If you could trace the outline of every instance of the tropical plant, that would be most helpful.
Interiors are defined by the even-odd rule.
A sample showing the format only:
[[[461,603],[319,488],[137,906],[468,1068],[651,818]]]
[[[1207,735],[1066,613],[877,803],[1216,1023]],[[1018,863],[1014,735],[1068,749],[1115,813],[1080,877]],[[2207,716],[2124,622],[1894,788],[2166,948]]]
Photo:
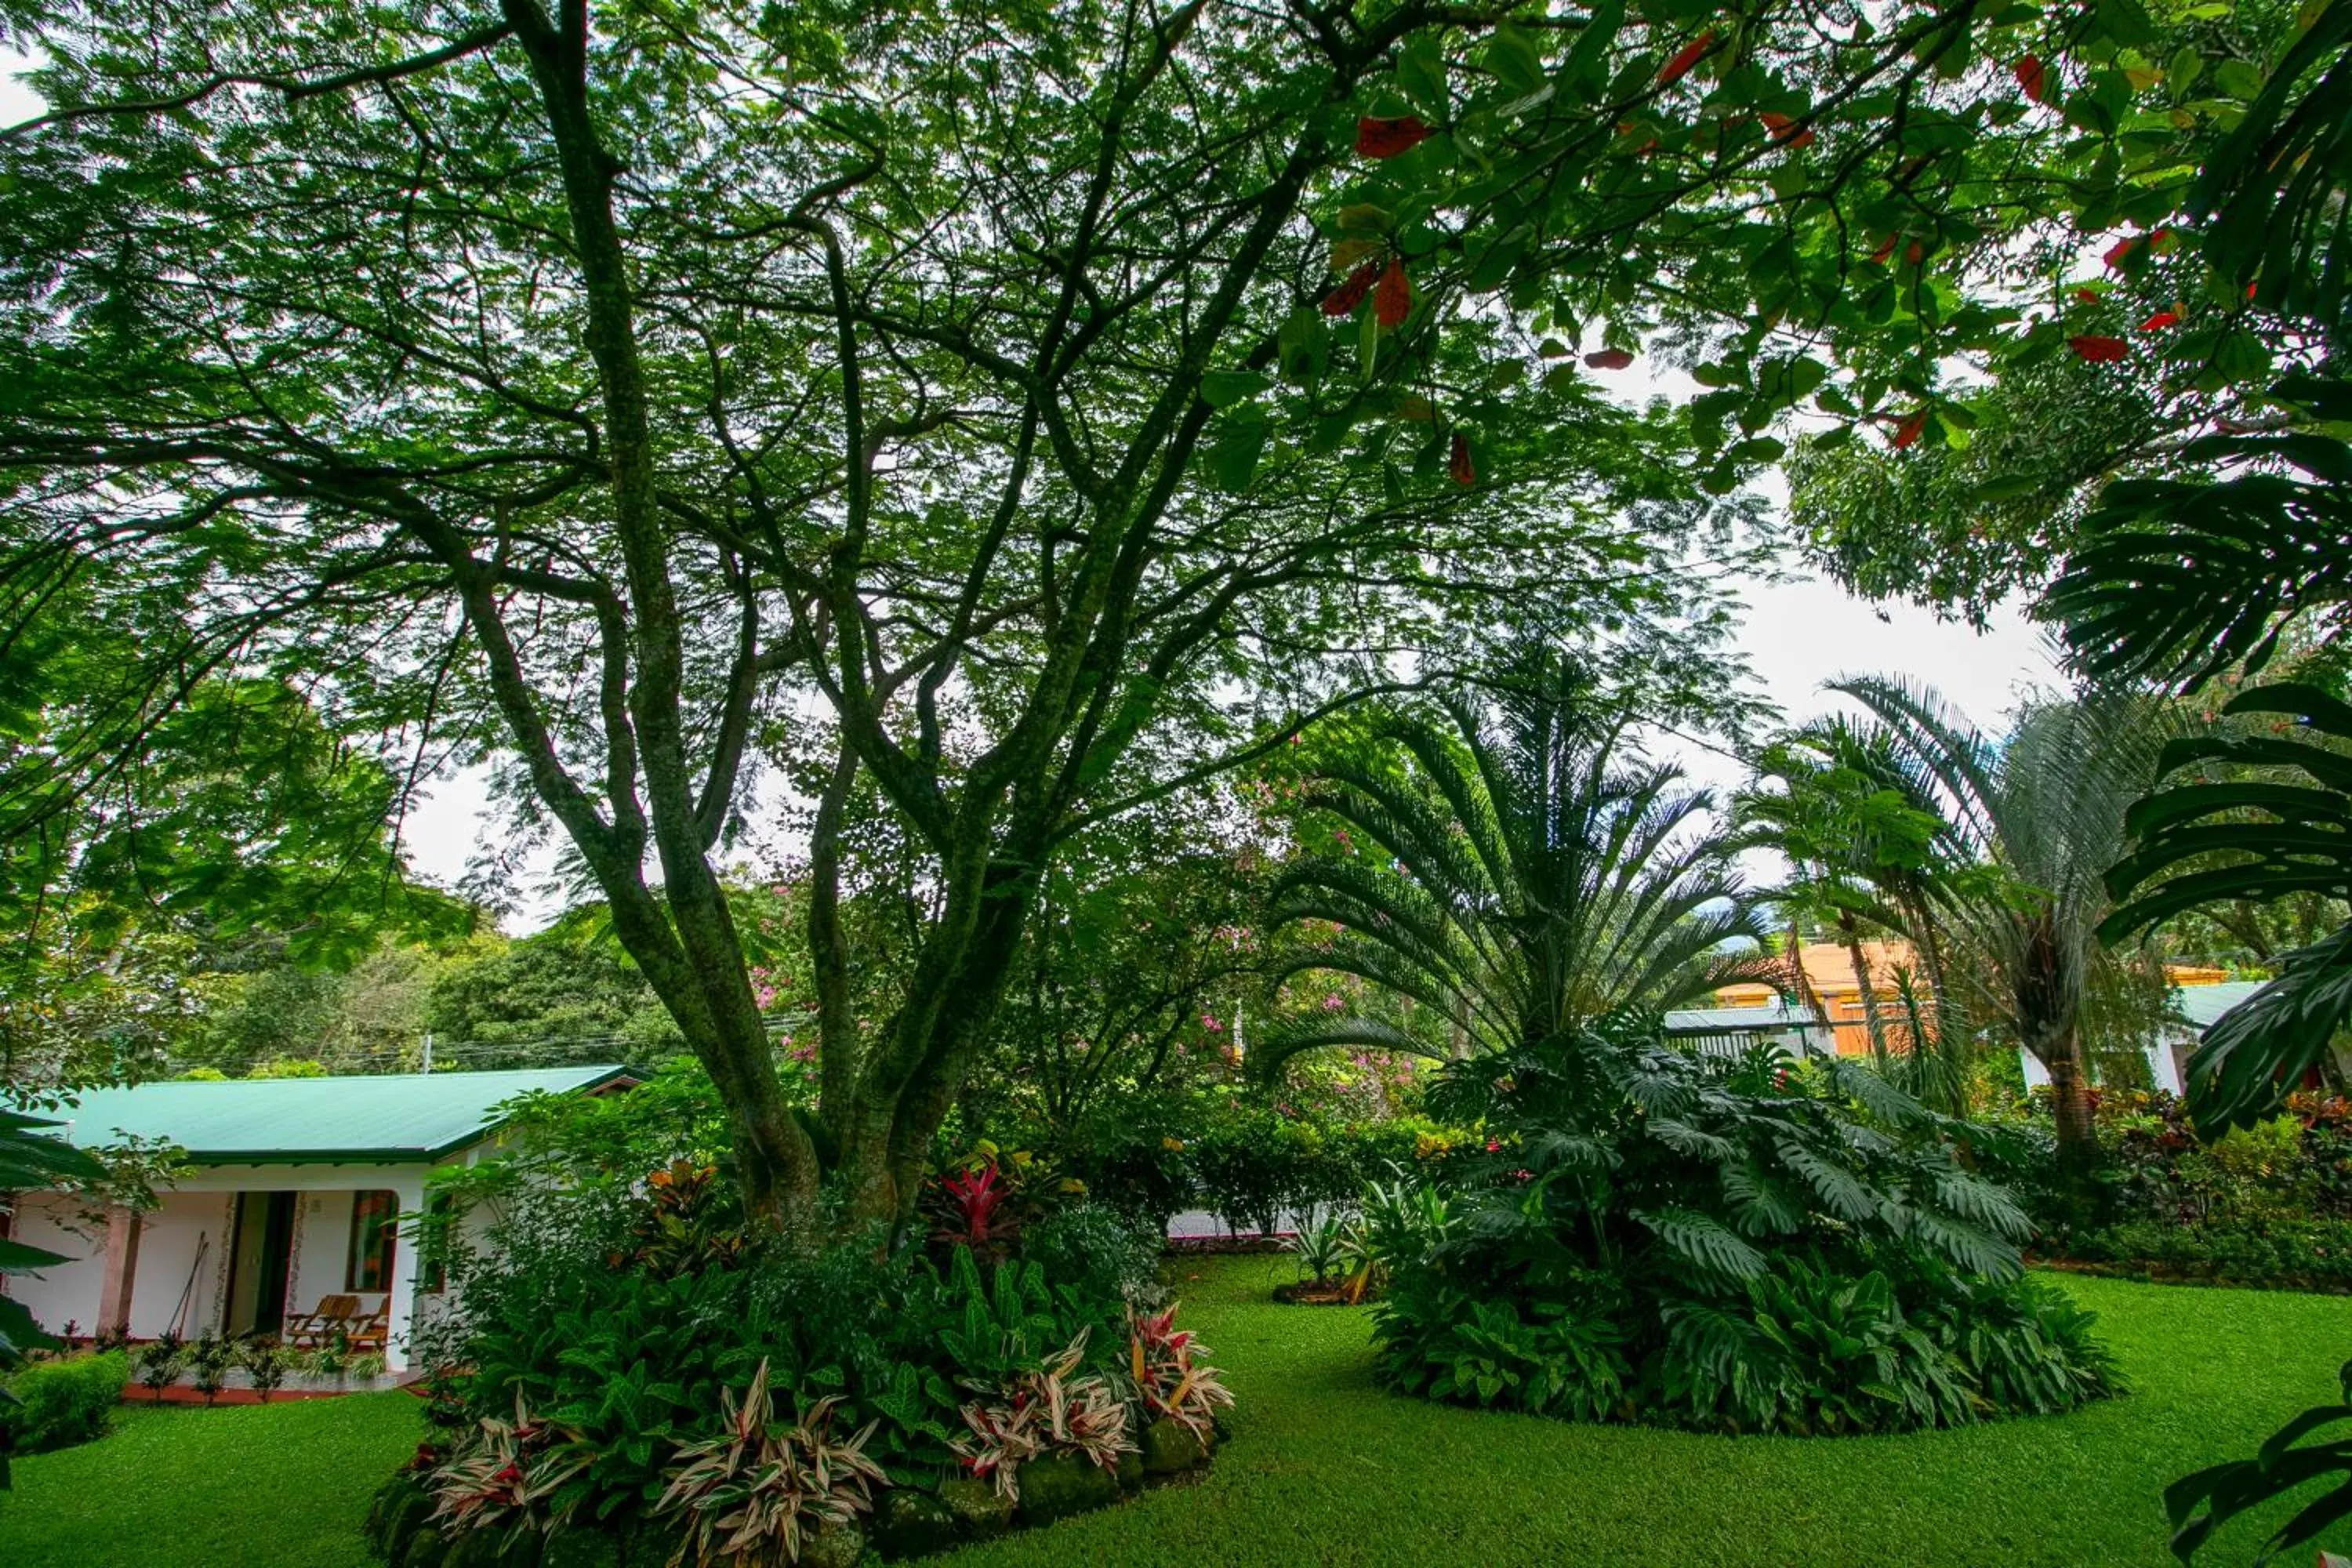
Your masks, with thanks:
[[[1868,731],[1841,716],[1822,720],[1771,739],[1752,759],[1759,781],[1734,799],[1735,819],[1747,842],[1777,851],[1790,865],[1790,876],[1775,896],[1788,918],[1791,963],[1803,973],[1796,946],[1800,924],[1810,920],[1829,930],[1846,953],[1857,984],[1874,1056],[1881,1070],[1897,1076],[1924,1099],[1948,1111],[1962,1110],[1961,1076],[1953,1058],[1964,1030],[1942,1028],[1938,1011],[1945,996],[1942,943],[1932,910],[1952,869],[1941,860],[1943,821],[1930,803],[1916,797],[1885,731]],[[1931,989],[1923,1006],[1898,1002],[1893,1018],[1863,944],[1871,935],[1890,932],[1910,939],[1926,964]]]
[[[932,1239],[947,1247],[967,1248],[979,1257],[999,1258],[1020,1234],[1021,1225],[1016,1212],[1004,1208],[1011,1190],[994,1158],[986,1158],[940,1176],[936,1183],[944,1216],[932,1231]]]
[[[1895,759],[1907,797],[1933,805],[1942,820],[1940,852],[1950,865],[1973,870],[1942,879],[1934,913],[1969,962],[1948,964],[1947,984],[1969,979],[1969,1012],[2030,1052],[2049,1071],[2061,1160],[2079,1168],[2094,1150],[2086,1030],[2100,1022],[2092,1003],[2109,970],[2130,960],[2111,955],[2098,933],[2112,907],[2104,875],[2122,851],[2125,811],[2155,775],[2161,743],[2184,723],[2169,705],[2126,692],[2099,691],[2028,705],[2001,741],[1979,731],[1930,689],[1898,679],[1862,678],[1832,682],[1832,688],[1862,704],[1874,721],[1864,732],[1872,750]]]
[[[105,1168],[89,1153],[39,1130],[53,1123],[0,1107],[0,1193],[36,1192],[65,1184],[95,1183],[106,1179]],[[24,1305],[0,1290],[0,1373],[19,1365],[26,1350],[50,1342]],[[65,1257],[9,1237],[0,1237],[0,1276],[67,1263]],[[0,1462],[0,1486],[5,1486],[7,1476],[5,1462]],[[0,1384],[0,1405],[13,1398]]]
[[[967,1432],[952,1447],[973,1478],[990,1480],[1003,1498],[1019,1500],[1019,1471],[1025,1461],[1049,1454],[1073,1456],[1105,1470],[1116,1470],[1120,1454],[1133,1450],[1127,1406],[1100,1374],[1078,1372],[1085,1356],[1087,1335],[1083,1330],[1069,1344],[961,1407]]]
[[[215,1330],[207,1330],[184,1348],[184,1360],[191,1385],[203,1397],[207,1407],[214,1404],[237,1358],[237,1345]]]
[[[2352,1439],[2342,1429],[2352,1418],[2352,1362],[2347,1362],[2338,1373],[2344,1400],[2304,1411],[2267,1439],[2252,1458],[2221,1462],[2182,1478],[2167,1488],[2164,1500],[2175,1531],[2172,1551],[2186,1564],[2221,1525],[2255,1508],[2323,1480],[2334,1483],[2278,1526],[2266,1541],[2258,1563],[2267,1563],[2281,1552],[2307,1546],[2323,1531],[2352,1511]],[[2323,1568],[2341,1560],[2321,1553]]]
[[[1149,1417],[1177,1421],[1205,1445],[1212,1436],[1217,1411],[1234,1404],[1218,1369],[1200,1359],[1208,1351],[1192,1331],[1174,1328],[1177,1308],[1173,1304],[1159,1312],[1129,1314],[1129,1373]]]
[[[2273,388],[2271,428],[2221,430],[2183,455],[2220,474],[2115,485],[2048,601],[2079,661],[2099,674],[2148,678],[2184,690],[2238,665],[2248,678],[2266,668],[2292,630],[2320,623],[2337,635],[2352,588],[2352,446],[2340,437],[2352,401],[2340,364],[2347,298],[2344,247],[2352,153],[2341,132],[2352,98],[2352,5],[2335,0],[2307,14],[2243,116],[2201,165],[2185,207],[2211,272],[2331,350],[2318,375],[2292,375]],[[2295,682],[2240,692],[2223,711],[2236,721],[2271,717],[2272,728],[2174,744],[2166,764],[2198,769],[2133,807],[2133,853],[2114,868],[2109,888],[2126,902],[2109,921],[2119,935],[2204,903],[2262,903],[2315,889],[2336,900],[2352,890],[2346,830],[2352,826],[2351,712],[2337,692]],[[2352,1012],[2352,923],[2283,956],[2279,976],[2208,1030],[2188,1068],[2189,1110],[2201,1134],[2250,1124],[2280,1104]],[[2176,1553],[2186,1563],[2226,1521],[2317,1479],[2334,1483],[2272,1534],[2264,1556],[2305,1544],[2352,1509],[2352,1468],[2344,1440],[2310,1441],[2352,1415],[2352,1363],[2342,1369],[2343,1404],[2305,1411],[2266,1441],[2253,1458],[2208,1468],[2168,1489]]]
[[[524,1396],[517,1392],[511,1420],[495,1415],[482,1416],[464,1445],[432,1468],[427,1486],[434,1501],[431,1518],[451,1534],[507,1525],[520,1531],[546,1522],[546,1500],[582,1462],[582,1457],[559,1442],[560,1431],[550,1423],[534,1419]]]
[[[237,1362],[260,1402],[266,1405],[293,1369],[295,1355],[276,1336],[256,1336],[247,1340],[239,1348]]]
[[[2222,710],[2229,719],[2282,719],[2287,721],[2236,733],[2176,742],[2163,755],[2167,772],[2198,776],[2171,784],[2133,805],[2127,823],[2136,842],[2109,875],[2116,893],[2130,896],[2107,922],[2118,936],[2151,928],[2182,910],[2220,900],[2271,901],[2308,892],[2339,900],[2352,894],[2352,704],[2311,685],[2291,682],[2253,687],[2232,699]],[[2352,1009],[2352,923],[2317,941],[2281,956],[2278,977],[2210,1026],[2188,1065],[2188,1090],[2200,1130],[2210,1135],[2271,1117],[2322,1061]]]
[[[1734,842],[1707,818],[1710,796],[1681,786],[1679,770],[1629,756],[1630,711],[1569,658],[1542,650],[1524,655],[1488,694],[1444,696],[1436,721],[1400,710],[1375,721],[1369,744],[1332,751],[1317,765],[1307,801],[1332,824],[1333,852],[1312,857],[1282,879],[1276,908],[1289,921],[1329,922],[1339,934],[1290,961],[1289,973],[1339,972],[1413,1001],[1464,1038],[1427,1041],[1381,1019],[1355,1016],[1300,1025],[1253,1050],[1253,1069],[1269,1073],[1303,1050],[1339,1045],[1372,1046],[1437,1058],[1512,1050],[1624,1011],[1660,1013],[1760,972],[1761,952],[1727,953],[1726,945],[1763,937],[1731,862]]]
[[[1374,1316],[1383,1376],[1410,1392],[1592,1419],[1642,1419],[1716,1429],[1819,1433],[1967,1423],[1994,1413],[2066,1407],[2115,1387],[2113,1369],[2070,1307],[2020,1279],[2018,1245],[2030,1225],[2007,1193],[1968,1170],[1950,1143],[1953,1125],[1855,1063],[1717,1063],[1670,1049],[1635,1027],[1617,1027],[1455,1065],[1431,1092],[1453,1114],[1476,1114],[1489,1131],[1489,1149],[1448,1166],[1444,1204],[1400,1205],[1381,1227],[1391,1279]]]
[[[739,1195],[721,1181],[716,1167],[678,1159],[646,1177],[648,1202],[640,1208],[631,1236],[634,1259],[655,1272],[671,1277],[739,1263],[746,1245]]]
[[[682,1447],[669,1469],[656,1514],[682,1516],[688,1531],[681,1556],[704,1568],[719,1563],[786,1566],[798,1561],[806,1543],[826,1528],[847,1524],[872,1510],[874,1490],[890,1485],[884,1469],[863,1452],[874,1423],[844,1438],[831,1430],[839,1398],[820,1398],[787,1427],[772,1418],[766,1362],[762,1362],[740,1401],[731,1389],[724,1394],[720,1433]]]
[[[1349,1259],[1349,1234],[1358,1222],[1355,1215],[1336,1208],[1307,1219],[1284,1243],[1285,1249],[1296,1259],[1301,1279],[1318,1285],[1326,1285],[1342,1276]]]
[[[172,1383],[182,1368],[185,1348],[177,1333],[167,1331],[139,1347],[136,1357],[138,1378],[142,1384],[149,1389],[153,1401],[160,1403],[163,1389]]]

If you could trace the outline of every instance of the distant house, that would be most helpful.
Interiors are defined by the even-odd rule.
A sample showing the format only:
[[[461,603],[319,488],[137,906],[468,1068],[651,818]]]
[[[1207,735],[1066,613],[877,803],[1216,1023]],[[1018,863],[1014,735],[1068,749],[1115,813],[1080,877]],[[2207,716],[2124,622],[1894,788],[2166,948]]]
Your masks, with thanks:
[[[75,1258],[75,1262],[7,1279],[5,1289],[53,1332],[71,1321],[86,1333],[121,1325],[138,1340],[216,1329],[230,1335],[273,1332],[330,1295],[355,1296],[367,1313],[388,1310],[387,1364],[404,1370],[415,1327],[438,1309],[438,1282],[420,1278],[414,1248],[399,1238],[396,1216],[425,1210],[427,1173],[440,1166],[473,1163],[495,1149],[504,1104],[527,1091],[596,1095],[632,1086],[637,1079],[617,1065],[534,1070],[160,1083],[89,1092],[56,1116],[59,1135],[85,1148],[122,1142],[127,1135],[178,1144],[193,1169],[143,1215],[119,1207],[107,1214],[101,1246],[77,1222],[84,1203],[53,1193],[18,1194],[2,1235]]]
[[[2186,1065],[2207,1028],[2263,987],[2267,982],[2209,980],[2203,977],[2222,972],[2168,967],[2174,1016],[2161,1026],[2157,1037],[2143,1047],[2153,1087],[2178,1095],[2184,1093]],[[2048,1071],[2031,1054],[2021,1051],[2021,1059],[2028,1089],[2048,1085]]]
[[[1773,984],[1751,983],[1724,987],[1716,994],[1724,1008],[1738,1010],[1778,1006],[1801,1012],[1816,1021],[1804,1037],[1804,1049],[1850,1056],[1869,1055],[1872,1047],[1862,984],[1846,946],[1817,939],[1800,945],[1804,995],[1794,995],[1796,974]],[[1899,977],[1906,972],[1918,975],[1918,991],[1924,994],[1928,989],[1913,947],[1898,939],[1870,939],[1859,943],[1870,988],[1891,1041],[1898,1050],[1908,1037]]]

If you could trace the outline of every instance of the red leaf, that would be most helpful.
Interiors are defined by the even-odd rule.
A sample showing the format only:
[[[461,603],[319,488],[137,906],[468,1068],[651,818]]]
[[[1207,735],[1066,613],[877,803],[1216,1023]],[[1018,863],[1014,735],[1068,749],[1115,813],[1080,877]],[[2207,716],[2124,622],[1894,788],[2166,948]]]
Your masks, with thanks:
[[[2139,330],[2145,332],[2152,332],[2173,328],[2179,324],[2180,318],[2176,311],[2169,310],[2160,310],[2151,315],[2140,324]]]
[[[2085,303],[2095,304],[2101,301],[2103,295],[2094,288],[2080,288],[2075,291],[2077,300]]]
[[[1868,258],[1872,263],[1884,264],[1893,254],[1901,238],[1900,234],[1890,234],[1885,240]]]
[[[1656,79],[1656,86],[1664,87],[1681,79],[1705,56],[1714,40],[1714,29],[1709,27],[1669,59],[1661,69]]]
[[[1475,485],[1476,476],[1466,435],[1457,432],[1452,437],[1448,468],[1450,476],[1456,484],[1465,487]]]
[[[2012,68],[2014,76],[2027,97],[2036,103],[2048,103],[2046,68],[2036,56],[2029,53],[2021,58]]]
[[[2129,352],[2126,341],[2115,337],[2093,335],[2080,335],[2069,339],[2069,347],[2082,359],[2090,363],[2116,363],[2125,359]]]
[[[1925,253],[1921,243],[1915,240],[1905,247],[1905,259],[1907,264],[1916,266],[1923,260]]]
[[[1815,139],[1815,133],[1811,128],[1797,130],[1791,116],[1775,111],[1761,111],[1758,117],[1774,142],[1799,148],[1811,144]]]
[[[1325,297],[1321,304],[1322,313],[1336,318],[1351,314],[1370,290],[1380,276],[1380,264],[1376,261],[1367,261],[1357,267],[1344,281]]]
[[[1356,150],[1360,155],[1373,159],[1386,159],[1411,151],[1432,134],[1431,128],[1417,117],[1408,116],[1383,119],[1366,116],[1359,119]]]
[[[1906,448],[1916,443],[1924,432],[1929,411],[1923,407],[1903,421],[1898,426],[1893,438],[1893,446],[1898,449]]]
[[[1585,364],[1595,369],[1620,370],[1630,367],[1635,359],[1633,353],[1621,348],[1608,348],[1585,355]]]
[[[2137,237],[2126,237],[2109,248],[2104,255],[2105,264],[2111,269],[2120,269],[2127,259],[2138,241]]]
[[[2249,282],[2246,287],[2245,293],[2245,299],[2250,301],[2255,299],[2258,286],[2257,282]]]
[[[1412,300],[1412,289],[1401,259],[1392,258],[1379,279],[1374,297],[1375,314],[1381,328],[1391,330],[1402,324],[1410,313]]]

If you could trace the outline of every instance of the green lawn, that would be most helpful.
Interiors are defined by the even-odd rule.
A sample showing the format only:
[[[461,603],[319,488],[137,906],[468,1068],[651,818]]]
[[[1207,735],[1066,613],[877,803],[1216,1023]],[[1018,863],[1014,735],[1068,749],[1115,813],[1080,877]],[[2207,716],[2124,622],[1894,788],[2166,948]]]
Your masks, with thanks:
[[[2352,1350],[2352,1300],[2067,1279],[2096,1309],[2138,1392],[2079,1415],[1895,1439],[1726,1439],[1481,1415],[1390,1397],[1370,1381],[1361,1311],[1277,1307],[1263,1300],[1281,1261],[1234,1258],[1186,1265],[1187,1316],[1203,1331],[1241,1398],[1234,1439],[1200,1486],[1158,1490],[1115,1510],[957,1554],[948,1568],[1349,1564],[1674,1564],[2149,1565],[2168,1563],[2158,1492],[2166,1480],[2199,1463],[2245,1452],[2285,1416],[2331,1391],[2335,1365]],[[128,1413],[115,1434],[90,1447],[18,1462],[16,1493],[0,1499],[0,1564],[24,1568],[354,1568],[367,1562],[354,1535],[368,1492],[416,1440],[415,1405],[402,1394],[256,1408]],[[2228,1534],[2202,1562],[2234,1568],[2251,1559],[2258,1531]]]

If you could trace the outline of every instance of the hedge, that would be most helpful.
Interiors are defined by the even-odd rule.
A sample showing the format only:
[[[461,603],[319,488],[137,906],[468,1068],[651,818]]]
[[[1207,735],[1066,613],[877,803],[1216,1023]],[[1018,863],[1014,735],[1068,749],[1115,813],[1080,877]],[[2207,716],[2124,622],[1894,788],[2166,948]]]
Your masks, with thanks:
[[[0,1446],[19,1453],[36,1453],[89,1441],[101,1434],[130,1378],[128,1354],[120,1350],[31,1363],[11,1377],[7,1386],[17,1404],[0,1404]]]

